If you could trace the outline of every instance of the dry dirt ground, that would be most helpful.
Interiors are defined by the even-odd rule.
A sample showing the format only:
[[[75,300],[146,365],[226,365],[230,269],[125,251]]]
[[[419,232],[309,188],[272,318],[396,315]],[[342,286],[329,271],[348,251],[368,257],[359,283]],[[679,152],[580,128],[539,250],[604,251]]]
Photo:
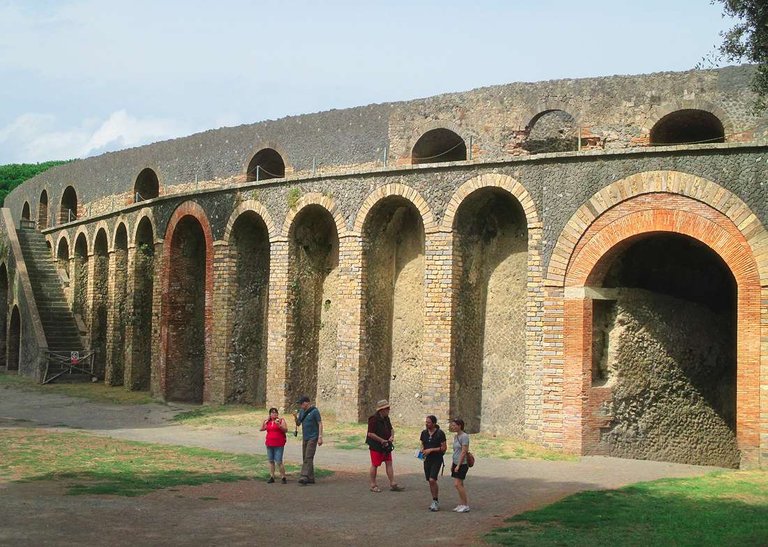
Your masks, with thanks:
[[[458,515],[449,510],[457,504],[457,497],[449,475],[440,479],[442,512],[429,513],[430,496],[417,459],[410,453],[395,453],[395,469],[404,492],[369,493],[367,484],[368,454],[362,450],[342,450],[320,447],[315,464],[335,471],[334,475],[302,488],[293,476],[287,485],[251,481],[177,488],[138,497],[64,495],[63,486],[57,482],[0,483],[0,545],[334,545],[408,545],[440,543],[450,545],[482,545],[482,533],[501,525],[504,518],[528,509],[540,507],[580,490],[614,488],[630,483],[668,477],[702,475],[713,468],[590,456],[572,462],[553,462],[480,459],[466,481],[472,512]],[[240,428],[199,430],[168,421],[182,406],[154,404],[127,406],[99,404],[58,395],[25,392],[8,387],[0,389],[0,434],[9,427],[78,428],[91,433],[125,439],[203,447],[231,452],[264,453],[262,434]],[[299,461],[300,443],[290,439],[285,459]]]

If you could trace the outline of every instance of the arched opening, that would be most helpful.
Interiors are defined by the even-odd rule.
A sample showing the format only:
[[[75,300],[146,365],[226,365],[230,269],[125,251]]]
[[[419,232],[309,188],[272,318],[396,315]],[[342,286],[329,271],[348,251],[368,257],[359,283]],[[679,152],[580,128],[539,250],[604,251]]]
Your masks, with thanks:
[[[715,252],[695,239],[675,233],[650,233],[627,239],[601,259],[589,284],[605,288],[603,298],[592,302],[592,384],[594,388],[610,389],[610,397],[602,404],[602,411],[612,419],[600,432],[598,452],[613,456],[731,467],[739,467],[740,455],[736,440],[736,282],[729,268]]]
[[[134,187],[134,202],[144,201],[158,197],[159,193],[159,181],[156,172],[150,168],[144,168],[139,174],[136,179]]]
[[[419,164],[444,162],[463,161],[467,159],[467,148],[463,139],[457,134],[449,129],[439,128],[428,131],[418,139],[412,150],[411,156],[412,164]]]
[[[83,323],[88,319],[88,309],[87,290],[89,278],[88,259],[89,261],[87,240],[85,234],[81,233],[76,239],[75,244],[75,248],[73,270],[73,313],[78,316]]]
[[[423,389],[423,360],[422,349],[424,326],[424,253],[425,236],[423,221],[418,209],[407,199],[397,196],[390,196],[377,203],[368,214],[363,225],[363,317],[363,364],[360,371],[359,402],[361,415],[374,406],[377,400],[387,398],[412,425],[419,423],[424,413],[420,400]]]
[[[152,316],[155,262],[154,241],[154,234],[151,222],[147,217],[143,217],[139,224],[136,232],[134,268],[134,281],[132,293],[132,300],[133,312],[132,316],[131,367],[127,381],[131,390],[146,390],[150,388],[152,353]]]
[[[550,153],[574,151],[578,150],[578,126],[573,116],[562,110],[549,110],[539,114],[532,119],[528,126],[529,133],[522,147],[532,154],[543,153]]]
[[[704,110],[692,109],[683,109],[668,114],[659,120],[650,131],[650,145],[706,144],[715,143],[723,143],[725,138],[723,123],[713,114]]]
[[[480,430],[522,436],[525,422],[525,371],[527,275],[527,226],[525,214],[519,202],[506,191],[498,188],[487,187],[471,193],[458,208],[454,223],[454,279],[458,285],[454,295],[454,366],[451,413],[464,418],[468,430],[475,432]]]
[[[285,164],[280,154],[272,148],[265,148],[256,153],[250,161],[247,169],[246,182],[264,180],[278,178],[284,178],[285,174]]]
[[[21,318],[18,306],[13,306],[10,316],[10,322],[8,330],[8,338],[7,347],[8,351],[7,358],[7,371],[18,371],[20,366],[21,358],[21,334],[22,330],[21,323]]]
[[[70,268],[70,253],[68,241],[65,237],[62,237],[59,242],[56,254],[56,266],[59,277],[66,292],[70,285],[70,279],[71,275]]]
[[[207,252],[205,234],[199,220],[188,214],[177,223],[171,237],[170,247],[167,311],[163,313],[167,321],[166,372],[166,396],[168,400],[196,403],[203,403],[205,383],[206,340],[206,304]]]
[[[8,315],[8,292],[9,288],[7,270],[5,262],[0,265],[0,367],[6,368],[7,363],[6,359],[7,355]]]
[[[261,406],[266,405],[267,341],[267,322],[270,252],[269,237],[267,227],[262,218],[254,212],[248,211],[239,216],[233,226],[229,245],[230,253],[230,263],[234,265],[234,282],[230,282],[231,323],[232,327],[228,357],[229,377],[227,383],[227,400],[232,402],[249,403]]]
[[[128,273],[128,239],[126,226],[121,223],[116,230],[114,246],[114,270],[110,275],[114,284],[114,291],[111,307],[112,315],[108,367],[106,379],[109,385],[123,385],[125,372],[125,352],[126,326],[129,320],[127,307],[128,299],[127,283]]]
[[[93,297],[91,306],[92,314],[90,325],[90,332],[91,348],[94,352],[94,374],[101,378],[105,377],[107,357],[108,324],[107,319],[109,295],[109,266],[108,243],[107,235],[105,229],[100,229],[97,233],[94,243],[94,249],[93,258],[94,262],[93,273]]]
[[[42,230],[48,227],[48,195],[46,190],[43,190],[40,196],[38,210],[38,217],[37,221],[38,229]]]
[[[335,359],[339,305],[337,301],[338,289],[338,233],[333,217],[326,209],[318,205],[309,205],[301,210],[294,219],[289,236],[289,320],[291,327],[288,334],[288,384],[287,393],[292,401],[303,393],[319,401],[332,399],[337,385]]]
[[[25,201],[23,205],[22,214],[21,218],[24,220],[29,221],[30,219],[30,203]]]
[[[78,215],[78,204],[77,195],[74,188],[72,186],[68,186],[64,191],[62,196],[59,217],[59,223],[67,223],[76,220]]]

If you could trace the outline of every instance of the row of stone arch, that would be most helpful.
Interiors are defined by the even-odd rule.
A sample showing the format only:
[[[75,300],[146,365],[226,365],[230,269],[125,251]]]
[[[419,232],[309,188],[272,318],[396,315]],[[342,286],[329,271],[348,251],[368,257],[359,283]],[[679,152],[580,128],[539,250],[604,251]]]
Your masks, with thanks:
[[[719,117],[707,110],[688,108],[673,111],[660,118],[650,129],[649,143],[653,145],[704,144],[725,142],[725,126]],[[573,116],[564,110],[550,109],[536,114],[524,129],[525,139],[521,147],[531,153],[575,151],[580,147],[579,124]],[[417,140],[412,149],[410,159],[412,164],[440,163],[467,160],[471,151],[464,139],[454,131],[442,127],[427,131]],[[285,178],[286,164],[282,155],[273,148],[263,148],[252,157],[246,168],[246,182]],[[160,195],[160,183],[157,173],[148,167],[142,170],[135,179],[132,197],[134,203],[154,199]],[[57,223],[62,224],[76,220],[79,216],[77,195],[73,186],[67,186],[64,191],[58,208]],[[43,189],[38,202],[37,227],[43,229],[49,226],[48,193]],[[31,207],[29,202],[24,202],[21,219],[31,221]]]

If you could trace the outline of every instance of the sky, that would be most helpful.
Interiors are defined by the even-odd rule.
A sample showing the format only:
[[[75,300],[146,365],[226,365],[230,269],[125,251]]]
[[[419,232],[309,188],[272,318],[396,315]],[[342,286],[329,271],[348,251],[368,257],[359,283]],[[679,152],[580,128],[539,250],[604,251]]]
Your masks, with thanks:
[[[81,158],[212,129],[332,109],[411,99],[502,83],[692,69],[720,43],[719,33],[733,23],[722,16],[722,5],[705,0],[525,0],[389,0],[381,3],[362,0],[125,0],[0,0],[0,164]]]

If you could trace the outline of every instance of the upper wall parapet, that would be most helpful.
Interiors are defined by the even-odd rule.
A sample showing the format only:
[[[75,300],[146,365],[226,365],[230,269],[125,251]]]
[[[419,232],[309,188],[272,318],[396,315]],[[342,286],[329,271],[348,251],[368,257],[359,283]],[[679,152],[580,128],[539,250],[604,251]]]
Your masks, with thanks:
[[[446,147],[455,150],[455,139],[463,141],[466,159],[477,161],[502,161],[535,153],[602,149],[617,150],[680,142],[652,142],[653,128],[660,120],[678,112],[691,112],[694,120],[713,116],[722,127],[722,139],[707,134],[698,142],[757,143],[768,142],[768,118],[755,116],[749,83],[754,67],[744,66],[712,70],[506,84],[409,101],[335,110],[215,130],[81,160],[51,169],[23,184],[6,197],[6,205],[17,219],[26,201],[36,206],[43,192],[57,211],[66,187],[74,187],[82,214],[89,215],[135,202],[138,177],[149,168],[158,180],[158,195],[194,190],[199,183],[207,187],[255,180],[259,152],[270,150],[260,168],[266,172],[281,164],[284,176],[354,172],[430,162],[417,157],[420,139],[429,132],[445,138]],[[429,155],[441,162],[440,141],[430,142]],[[449,150],[445,157],[455,162]],[[654,133],[668,136],[667,130]],[[709,130],[720,125],[709,123]]]

